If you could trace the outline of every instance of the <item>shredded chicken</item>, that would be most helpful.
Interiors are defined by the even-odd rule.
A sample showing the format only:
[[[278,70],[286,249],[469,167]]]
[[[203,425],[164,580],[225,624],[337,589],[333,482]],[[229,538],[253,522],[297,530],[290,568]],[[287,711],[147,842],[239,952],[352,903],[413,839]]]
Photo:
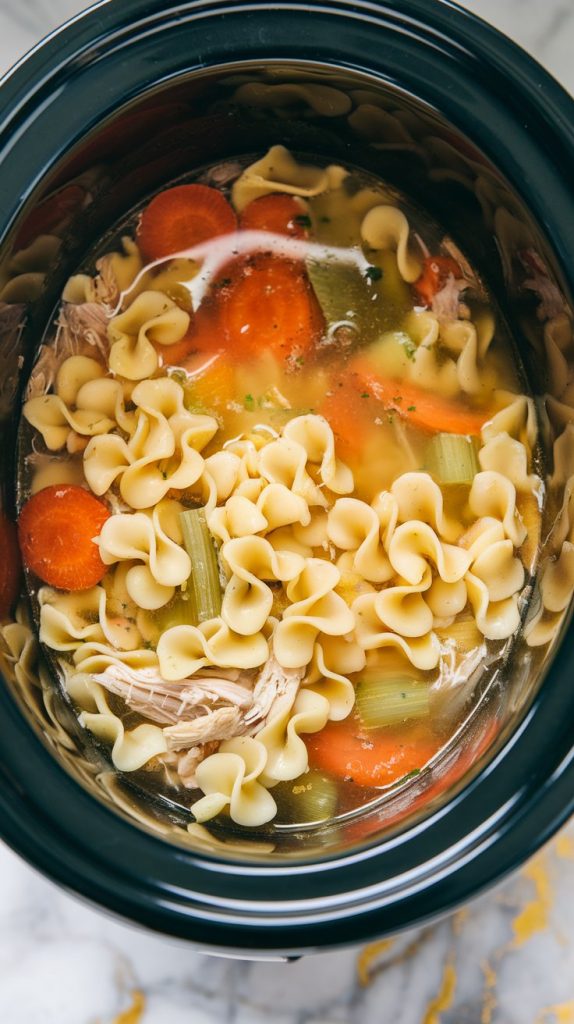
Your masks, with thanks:
[[[483,284],[475,271],[457,245],[449,237],[443,237],[441,244],[442,248],[457,262],[461,269],[463,279],[467,287],[471,288],[476,295],[483,299],[487,300],[487,294]]]
[[[292,706],[304,674],[304,668],[290,669],[284,669],[277,661],[272,654],[260,670],[253,692],[253,701],[252,705],[245,715],[244,721],[250,734],[260,728],[264,722],[269,720],[285,709]]]
[[[114,268],[114,263],[115,253],[109,253],[100,258],[95,265],[98,273],[94,280],[94,291],[99,301],[113,310],[117,304],[120,296],[120,290]]]
[[[188,721],[204,715],[209,706],[224,702],[239,709],[249,708],[253,698],[252,690],[247,686],[220,676],[201,675],[175,683],[165,681],[154,667],[133,670],[122,664],[109,665],[104,672],[94,676],[94,680],[110,692],[122,698],[131,709],[162,725],[175,724],[181,721]]]
[[[164,761],[166,769],[174,767],[175,752],[185,751],[177,762],[177,775],[186,787],[194,787],[196,766],[224,740],[258,731],[267,721],[293,706],[304,672],[303,668],[288,670],[282,668],[272,654],[258,673],[210,668],[202,670],[201,674],[175,683],[164,680],[155,667],[134,670],[120,663],[108,666],[104,672],[94,675],[94,680],[110,692],[122,698],[130,708],[163,726],[168,749]]]
[[[107,310],[99,303],[88,302],[80,304],[64,303],[57,325],[58,329],[55,345],[56,349],[60,346],[65,349],[70,347],[70,352],[65,354],[89,354],[89,347],[96,349],[102,357],[107,358],[109,346],[107,331],[109,316]],[[64,354],[60,349],[59,356],[60,362]]]
[[[116,494],[111,488],[102,496],[108,505],[112,514],[127,513],[133,512],[131,506],[126,503],[117,492]]]
[[[56,336],[53,344],[45,344],[41,346],[27,386],[26,398],[29,399],[46,394],[54,384],[58,370],[64,360],[73,355],[83,354],[94,355],[98,353],[105,358],[108,351],[107,326],[108,321],[105,309],[97,303],[84,303],[80,304],[64,303],[57,324]]]
[[[444,322],[450,322],[459,318],[460,304],[459,296],[461,291],[465,290],[469,284],[463,279],[456,280],[452,274],[449,274],[448,278],[443,287],[434,296],[432,300],[432,311],[439,321]]]
[[[197,788],[197,781],[195,775],[196,768],[204,759],[217,751],[219,744],[217,741],[211,741],[200,745],[194,746],[182,753],[178,755],[174,753],[165,756],[172,756],[177,758],[177,772],[179,779],[185,788]]]
[[[41,345],[38,356],[29,379],[26,391],[26,398],[31,399],[46,394],[53,386],[60,361],[54,350],[53,346],[49,345]]]
[[[226,161],[211,168],[198,179],[199,182],[221,188],[233,181],[240,175],[243,169],[242,165],[236,161]]]
[[[168,750],[184,750],[200,744],[216,741],[220,742],[240,734],[243,730],[243,719],[240,709],[235,706],[224,706],[207,712],[192,720],[180,721],[176,724],[165,728],[164,733],[167,742]]]

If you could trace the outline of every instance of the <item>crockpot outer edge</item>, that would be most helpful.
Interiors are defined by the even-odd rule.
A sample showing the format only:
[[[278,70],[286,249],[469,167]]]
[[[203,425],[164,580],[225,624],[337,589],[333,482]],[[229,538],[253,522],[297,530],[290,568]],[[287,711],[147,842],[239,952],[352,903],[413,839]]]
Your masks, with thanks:
[[[2,728],[0,826],[6,840],[33,864],[71,890],[147,926],[215,948],[297,951],[357,941],[374,934],[393,931],[451,908],[499,878],[536,849],[571,813],[574,803],[574,767],[568,725],[574,714],[574,695],[568,700],[573,661],[563,642],[547,680],[526,717],[504,749],[456,799],[417,827],[376,847],[319,863],[266,865],[230,863],[175,848],[139,830],[98,803],[65,773],[31,731],[8,692],[1,688]],[[242,12],[256,12],[266,25],[262,46],[276,59],[292,57],[292,47],[272,38],[275,19],[286,10],[302,19],[319,18],[325,26],[325,44],[335,45],[327,26],[346,18],[367,19],[376,52],[377,23],[386,24],[384,42],[399,31],[425,48],[426,61],[449,61],[449,75],[461,77],[461,94],[449,104],[464,110],[464,69],[475,74],[480,66],[496,77],[511,74],[515,87],[511,103],[546,121],[546,131],[554,135],[556,163],[574,154],[574,104],[543,70],[501,35],[451,5],[409,0],[399,4],[337,4],[327,9],[304,5],[241,4]],[[171,15],[163,4],[126,1],[99,5],[50,39],[12,73],[2,87],[5,129],[0,138],[13,153],[25,141],[36,158],[31,164],[31,185],[46,171],[29,131],[38,103],[46,110],[71,81],[106,61],[105,41],[129,31],[136,38],[142,21]],[[573,228],[565,225],[564,209],[541,189],[532,202],[562,261],[574,251]],[[179,5],[212,20],[209,47],[196,60],[215,63],[219,36],[221,64],[229,58],[229,20],[239,8],[201,4]],[[473,103],[477,98],[471,89],[462,126],[488,150],[488,134]],[[346,51],[344,59],[327,54],[316,43],[314,58],[338,66],[366,67],[365,55]],[[529,188],[553,178],[548,168],[544,178],[545,155],[532,171]],[[6,223],[17,209],[14,197],[5,194]],[[526,136],[517,157],[537,148]],[[563,185],[560,195],[572,205],[572,197]]]

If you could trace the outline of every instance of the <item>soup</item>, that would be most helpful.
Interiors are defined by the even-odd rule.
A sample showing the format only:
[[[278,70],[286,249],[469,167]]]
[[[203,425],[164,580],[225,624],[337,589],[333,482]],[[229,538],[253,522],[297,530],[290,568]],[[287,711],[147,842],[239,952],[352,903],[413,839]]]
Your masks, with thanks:
[[[346,816],[423,771],[454,738],[507,658],[526,611],[536,566],[544,488],[536,472],[537,424],[515,354],[485,286],[452,240],[394,189],[353,169],[309,164],[277,145],[258,159],[207,170],[193,180],[165,189],[117,228],[64,290],[54,332],[46,338],[30,380],[20,434],[20,540],[40,636],[83,726],[103,743],[117,771],[144,773],[150,787],[189,809],[198,823],[217,819],[245,827],[299,827]]]

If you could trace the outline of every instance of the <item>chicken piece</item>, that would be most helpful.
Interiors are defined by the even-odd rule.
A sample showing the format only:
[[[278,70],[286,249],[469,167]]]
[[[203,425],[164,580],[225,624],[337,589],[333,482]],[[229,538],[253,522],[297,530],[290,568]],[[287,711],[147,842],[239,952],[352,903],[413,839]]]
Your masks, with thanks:
[[[244,720],[249,734],[260,729],[265,722],[269,721],[283,711],[291,707],[294,702],[302,679],[305,673],[305,668],[285,669],[279,664],[272,654],[259,671],[253,692],[253,701],[252,705],[245,715]]]
[[[219,742],[215,741],[211,741],[200,745],[194,746],[179,755],[172,753],[171,756],[177,758],[177,772],[179,780],[185,788],[197,788],[197,782],[195,776],[195,772],[198,765],[206,758],[217,751],[219,747]]]
[[[40,347],[38,356],[30,376],[26,392],[26,399],[31,399],[48,393],[54,385],[57,373],[63,361],[71,356],[81,354],[94,356],[94,350],[106,359],[109,346],[107,334],[108,321],[105,309],[97,303],[87,303],[77,304],[65,303],[60,313],[54,344],[45,344]]]
[[[205,744],[215,741],[220,742],[240,734],[244,731],[243,724],[243,717],[239,708],[235,706],[223,706],[199,715],[191,720],[181,720],[175,725],[164,728],[163,732],[169,751],[185,750],[194,747],[198,744]]]
[[[106,358],[109,350],[109,343],[107,331],[109,320],[109,314],[103,305],[93,302],[87,302],[79,304],[65,303],[62,308],[58,322],[58,332],[56,338],[56,350],[60,345],[59,362],[68,355],[77,354],[90,354],[89,349],[94,348],[100,353],[102,357]]]
[[[464,279],[456,280],[451,273],[444,285],[434,296],[432,300],[432,311],[439,321],[444,322],[450,322],[459,318],[460,306],[460,292],[464,290],[468,287],[468,283]]]
[[[98,272],[93,282],[93,293],[98,302],[108,307],[109,310],[113,310],[120,298],[120,289],[114,268],[114,261],[117,257],[117,253],[108,253],[102,257],[97,261],[96,266]]]
[[[122,698],[131,709],[162,725],[174,724],[204,715],[206,706],[218,704],[222,702],[242,710],[250,707],[253,697],[251,688],[233,679],[225,678],[226,672],[216,675],[202,675],[174,683],[165,681],[154,666],[135,670],[118,662],[107,667],[104,672],[94,675],[94,680],[110,692]]]
[[[472,289],[473,293],[485,301],[488,297],[482,282],[478,276],[475,269],[468,261],[457,245],[448,236],[442,239],[441,246],[460,266],[465,284],[465,287]]]
[[[230,160],[211,167],[198,178],[198,182],[211,186],[221,188],[233,181],[242,173],[243,169],[242,165],[237,161]]]

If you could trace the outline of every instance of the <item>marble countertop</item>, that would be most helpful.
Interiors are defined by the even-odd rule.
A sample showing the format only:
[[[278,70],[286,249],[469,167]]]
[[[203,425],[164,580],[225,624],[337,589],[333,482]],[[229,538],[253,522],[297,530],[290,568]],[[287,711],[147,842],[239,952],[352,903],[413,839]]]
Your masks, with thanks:
[[[262,1024],[498,1024],[574,1024],[574,826],[574,821],[522,870],[494,890],[442,922],[370,946],[325,954],[289,964],[249,963],[206,957],[186,947],[110,920],[54,887],[0,844],[0,1021],[12,1024]],[[569,0],[464,0],[462,5],[495,24],[531,52],[574,93],[574,3]],[[84,7],[80,0],[0,0],[0,73],[47,32]]]

